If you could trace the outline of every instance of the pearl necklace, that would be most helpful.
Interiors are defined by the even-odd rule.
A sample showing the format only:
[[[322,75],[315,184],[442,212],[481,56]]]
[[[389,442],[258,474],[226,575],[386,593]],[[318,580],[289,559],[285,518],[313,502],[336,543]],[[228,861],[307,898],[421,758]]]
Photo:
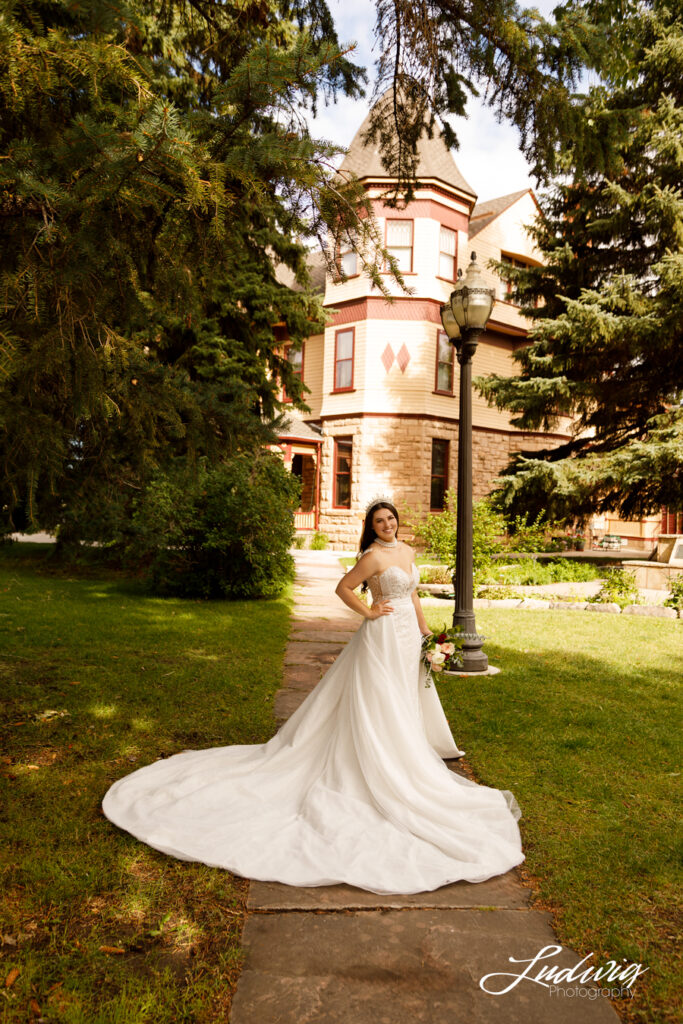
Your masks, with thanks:
[[[383,541],[379,538],[375,538],[373,542],[384,548],[394,548],[398,546],[398,541],[396,538],[390,542]]]

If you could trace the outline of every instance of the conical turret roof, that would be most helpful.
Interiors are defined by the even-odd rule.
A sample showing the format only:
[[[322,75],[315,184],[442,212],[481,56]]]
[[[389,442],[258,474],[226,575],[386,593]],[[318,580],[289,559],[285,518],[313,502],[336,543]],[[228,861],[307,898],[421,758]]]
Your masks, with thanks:
[[[450,151],[436,128],[432,139],[423,134],[418,146],[419,160],[416,173],[417,179],[436,179],[474,199],[478,196],[464,178],[456,164]],[[371,113],[369,112],[354,137],[339,170],[355,174],[360,179],[383,179],[389,183],[392,179],[382,164],[379,147],[377,143],[364,144],[363,137],[369,126]]]

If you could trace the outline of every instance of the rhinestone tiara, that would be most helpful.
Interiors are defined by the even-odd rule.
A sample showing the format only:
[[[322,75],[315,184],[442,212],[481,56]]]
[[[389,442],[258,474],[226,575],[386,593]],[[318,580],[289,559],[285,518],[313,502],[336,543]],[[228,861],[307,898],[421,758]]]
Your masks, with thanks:
[[[367,515],[371,508],[376,504],[385,502],[389,503],[393,506],[395,506],[394,498],[390,495],[382,494],[376,494],[370,499],[365,508],[365,515]]]

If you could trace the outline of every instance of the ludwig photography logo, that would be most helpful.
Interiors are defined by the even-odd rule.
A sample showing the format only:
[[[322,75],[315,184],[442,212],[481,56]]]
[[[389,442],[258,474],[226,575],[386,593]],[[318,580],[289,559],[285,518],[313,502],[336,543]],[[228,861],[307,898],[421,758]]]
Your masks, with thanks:
[[[649,969],[641,964],[608,960],[603,966],[587,964],[595,955],[591,952],[572,967],[563,967],[553,961],[564,952],[561,945],[547,945],[531,958],[525,959],[508,958],[509,963],[526,966],[518,972],[497,972],[486,975],[479,980],[479,987],[489,994],[497,996],[505,995],[525,981],[548,989],[549,996],[578,997],[593,999],[603,996],[614,998],[630,998],[635,981]],[[600,983],[598,987],[591,983],[596,983]]]

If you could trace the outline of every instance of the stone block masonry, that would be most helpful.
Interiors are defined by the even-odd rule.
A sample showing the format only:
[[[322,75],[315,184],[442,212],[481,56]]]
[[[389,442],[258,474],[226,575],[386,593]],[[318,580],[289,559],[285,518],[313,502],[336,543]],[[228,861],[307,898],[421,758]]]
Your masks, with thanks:
[[[368,415],[323,420],[325,438],[322,448],[320,530],[327,535],[333,549],[355,548],[361,533],[364,510],[370,498],[379,493],[391,494],[400,511],[407,507],[420,514],[428,514],[430,501],[433,439],[447,440],[449,444],[447,487],[455,489],[457,485],[458,420],[408,415],[382,416]],[[539,450],[548,446],[548,436],[473,427],[473,496],[475,501],[490,493],[494,480],[508,464],[511,453],[517,450]],[[334,508],[334,438],[352,439],[351,509]]]

